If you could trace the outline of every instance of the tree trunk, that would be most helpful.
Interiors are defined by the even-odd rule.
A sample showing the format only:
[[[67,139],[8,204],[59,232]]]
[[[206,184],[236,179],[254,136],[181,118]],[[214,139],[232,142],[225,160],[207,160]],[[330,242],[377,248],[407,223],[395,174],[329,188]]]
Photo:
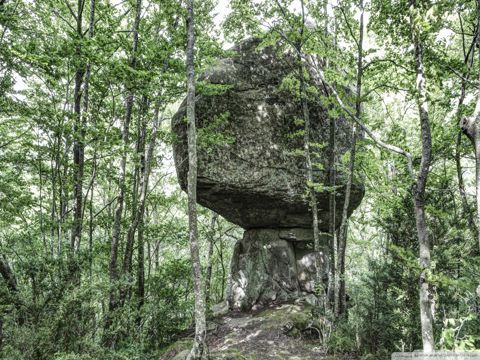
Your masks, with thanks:
[[[207,307],[210,307],[211,283],[213,263],[213,251],[215,243],[215,225],[218,219],[218,214],[212,211],[212,215],[209,234],[209,245],[207,261],[206,284],[205,283],[206,303]]]
[[[347,309],[346,298],[345,273],[345,259],[347,242],[348,228],[348,209],[350,204],[351,190],[353,180],[356,152],[357,130],[357,124],[352,124],[352,141],[348,171],[348,178],[345,193],[345,198],[343,206],[341,223],[340,227],[338,243],[337,266],[337,287],[335,303],[336,316],[340,316],[346,314]],[[364,13],[363,0],[360,0],[360,14],[359,35],[357,53],[357,74],[356,89],[355,116],[360,119],[362,114],[362,98],[363,60],[364,19]]]
[[[470,207],[468,202],[467,195],[463,178],[463,174],[461,162],[460,146],[462,137],[462,131],[459,131],[457,138],[456,145],[455,158],[457,174],[458,188],[462,204],[462,216],[467,218],[468,225],[469,229],[472,233],[474,239],[478,239],[478,230],[474,214],[470,211]],[[477,189],[478,187],[478,181],[477,183]],[[478,207],[477,212],[478,214]]]
[[[480,94],[477,99],[475,110],[472,116],[468,118],[463,118],[460,124],[461,128],[463,132],[471,141],[473,145],[475,153],[475,172],[476,194],[476,220],[477,238],[477,242],[480,251],[480,181]]]
[[[460,118],[458,122],[462,131],[471,141],[473,145],[475,153],[476,181],[476,209],[475,228],[477,240],[480,249],[480,161],[479,157],[480,151],[479,147],[480,129],[480,96],[479,94],[473,115],[469,118]],[[475,32],[472,39],[471,50],[466,54],[464,50],[464,63],[467,67],[466,71],[462,80],[461,95],[459,100],[458,113],[460,114],[460,108],[466,96],[466,89],[467,81],[474,64],[474,56],[476,48],[480,47],[480,0],[476,0],[476,6],[477,10]],[[458,175],[460,192],[464,206],[464,210],[468,211],[467,203],[465,193],[463,189],[463,182],[461,170],[460,158],[457,154],[457,171]],[[457,148],[459,147],[460,141],[460,137],[457,141]],[[461,40],[465,42],[464,35]],[[469,221],[473,220],[470,215]]]
[[[140,115],[138,130],[137,153],[141,164],[135,166],[135,172],[133,190],[132,213],[132,221],[128,229],[124,256],[123,269],[123,273],[127,275],[131,273],[132,267],[133,250],[134,244],[135,234],[140,223],[143,219],[145,203],[145,193],[144,185],[146,185],[146,175],[145,156],[146,128],[147,124],[145,119],[148,108],[145,98],[142,105],[143,112]]]
[[[335,159],[336,151],[336,121],[334,117],[331,117],[329,127],[329,159],[328,163],[329,169],[328,180],[330,188],[329,201],[329,233],[330,237],[329,246],[328,286],[327,287],[327,305],[330,312],[335,313],[335,308],[336,288],[335,284],[336,274],[336,258],[338,254],[338,249],[336,223],[336,163]],[[324,1],[325,23],[325,38],[329,37],[328,14],[328,0]],[[325,69],[328,65],[328,59],[325,59]]]
[[[82,51],[81,40],[83,37],[82,20],[83,18],[84,0],[78,0],[77,13],[77,22],[76,27],[78,39],[77,38],[76,54],[78,65],[75,74],[74,101],[74,109],[75,119],[73,135],[73,155],[74,163],[73,167],[74,187],[74,199],[73,222],[73,226],[71,234],[70,247],[70,252],[73,255],[80,244],[82,232],[83,179],[84,171],[84,140],[85,132],[84,123],[82,119],[82,92],[81,88],[84,80],[85,70],[82,59]],[[75,272],[79,269],[73,269]]]
[[[126,110],[122,132],[122,144],[123,146],[119,172],[118,185],[119,192],[117,197],[117,201],[114,216],[114,222],[112,232],[111,246],[109,268],[109,275],[111,287],[109,299],[109,312],[106,318],[105,324],[106,340],[106,345],[112,348],[115,348],[115,338],[108,332],[112,323],[112,313],[118,306],[117,283],[119,276],[117,267],[118,255],[118,250],[121,232],[121,224],[123,212],[125,192],[126,188],[125,184],[127,157],[129,141],[129,130],[133,107],[134,95],[134,89],[129,89],[126,101]],[[138,33],[140,22],[142,0],[136,0],[136,11],[133,31],[133,42],[130,67],[135,71],[137,60],[138,38]]]
[[[138,229],[138,261],[137,284],[138,309],[140,310],[143,306],[145,298],[145,280],[144,257],[144,219],[151,167],[158,130],[161,124],[160,113],[160,101],[158,100],[155,105],[154,120],[152,132],[148,148],[142,162],[140,186],[140,192],[139,207],[134,220]],[[139,325],[141,321],[140,314],[137,318],[137,324]]]
[[[313,175],[313,168],[310,149],[310,122],[308,102],[308,98],[306,93],[305,74],[304,76],[305,69],[302,57],[302,43],[297,48],[298,55],[300,84],[300,98],[302,107],[304,122],[304,150],[306,173],[307,183],[307,187],[312,215],[312,224],[314,239],[315,269],[316,267],[316,280],[315,285],[320,309],[324,310],[327,305],[328,299],[325,298],[325,291],[322,270],[326,267],[323,263],[322,250],[320,244],[320,232],[318,222],[318,206]],[[301,41],[303,41],[305,23],[304,2],[301,0],[302,16]]]
[[[329,253],[329,270],[327,296],[328,308],[334,312],[335,312],[335,281],[337,269],[336,268],[336,259],[338,250],[336,224],[336,166],[335,162],[336,144],[336,120],[332,117],[330,120],[330,128],[329,145],[330,149],[329,162],[329,184],[330,188],[329,201],[329,213],[330,217],[329,222],[329,232],[330,236]]]
[[[22,301],[18,293],[18,287],[16,277],[11,268],[4,254],[0,254],[0,275],[4,280],[9,291],[12,297],[13,303],[17,311],[18,315],[18,323],[21,327],[25,322],[25,315],[22,306]]]
[[[422,148],[422,154],[420,166],[413,192],[414,192],[414,208],[420,253],[420,264],[422,271],[420,278],[420,310],[423,347],[424,352],[432,352],[434,348],[432,303],[432,296],[430,292],[429,276],[430,258],[430,244],[425,211],[425,192],[431,159],[431,150],[432,150],[426,87],[423,60],[423,44],[416,29],[412,18],[411,20],[413,45],[415,50],[415,60],[417,103],[419,114],[421,128]],[[416,1],[412,2],[415,8]]]
[[[202,282],[202,276],[199,252],[199,248],[197,224],[197,210],[196,206],[197,190],[197,150],[196,135],[195,112],[195,85],[194,62],[194,43],[195,39],[194,30],[194,0],[187,0],[187,52],[186,56],[187,80],[187,120],[188,126],[187,130],[188,142],[188,173],[187,177],[189,237],[195,297],[195,337],[193,346],[187,358],[193,360],[208,358],[208,350],[206,342],[206,312],[204,290]]]
[[[348,210],[351,194],[351,190],[353,179],[356,152],[357,130],[356,125],[352,125],[352,146],[350,154],[348,179],[346,184],[345,197],[342,213],[342,220],[339,232],[338,242],[337,265],[337,280],[335,285],[337,288],[335,292],[335,315],[338,317],[346,314],[346,297],[345,274],[345,261],[348,230]]]
[[[90,189],[89,216],[89,234],[88,249],[89,271],[89,275],[90,281],[92,280],[93,262],[93,200],[94,184],[97,164],[96,159],[97,153],[95,149],[93,163],[93,172],[92,176]],[[85,77],[84,96],[84,117],[83,126],[86,130],[87,120],[87,116],[89,116],[89,89],[91,73],[91,63],[89,62],[86,67]],[[94,34],[95,18],[95,10],[96,0],[90,0],[90,8],[89,29],[88,33],[90,39],[93,39]],[[84,148],[83,153],[84,155]]]

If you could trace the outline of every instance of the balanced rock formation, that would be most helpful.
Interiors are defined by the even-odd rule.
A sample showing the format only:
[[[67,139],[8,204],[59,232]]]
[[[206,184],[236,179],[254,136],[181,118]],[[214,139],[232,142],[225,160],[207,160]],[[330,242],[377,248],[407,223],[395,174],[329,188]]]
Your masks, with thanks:
[[[220,60],[202,76],[196,100],[196,121],[199,134],[197,200],[199,204],[211,209],[246,230],[243,239],[236,244],[232,262],[232,284],[229,304],[234,308],[249,309],[258,304],[291,300],[312,292],[314,275],[312,217],[306,194],[306,173],[303,152],[303,128],[301,103],[283,85],[291,75],[295,62],[290,55],[277,55],[275,47],[258,48],[259,40],[253,39],[244,42],[234,48],[234,55]],[[310,138],[315,145],[314,162],[322,164],[314,169],[314,182],[328,185],[329,123],[328,111],[315,101],[309,105],[311,119]],[[180,186],[185,190],[188,167],[185,101],[172,119],[172,128],[178,139],[174,142],[174,158]],[[336,122],[336,155],[338,159],[349,149],[350,125],[341,117]],[[320,229],[327,231],[329,226],[329,191],[318,192],[318,212]],[[341,220],[345,176],[339,173],[337,177],[337,227]],[[364,191],[361,185],[353,184],[349,214],[360,204]]]

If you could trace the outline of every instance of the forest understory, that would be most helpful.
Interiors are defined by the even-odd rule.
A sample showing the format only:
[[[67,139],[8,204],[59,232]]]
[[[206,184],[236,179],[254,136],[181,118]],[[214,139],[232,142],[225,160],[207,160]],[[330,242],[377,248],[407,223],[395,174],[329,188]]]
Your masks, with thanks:
[[[480,0],[0,0],[0,359],[12,360],[281,359],[390,359],[392,352],[447,350],[480,351]]]

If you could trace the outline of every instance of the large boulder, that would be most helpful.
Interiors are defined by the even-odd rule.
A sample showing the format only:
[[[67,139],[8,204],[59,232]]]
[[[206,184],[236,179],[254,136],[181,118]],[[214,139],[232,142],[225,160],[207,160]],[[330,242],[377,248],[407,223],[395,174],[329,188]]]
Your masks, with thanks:
[[[200,204],[213,210],[232,222],[246,229],[254,228],[311,227],[312,218],[306,195],[306,174],[303,153],[303,128],[301,107],[298,99],[282,86],[283,81],[290,76],[295,63],[290,55],[278,55],[273,47],[258,49],[259,41],[254,39],[242,43],[234,48],[234,55],[220,60],[201,77],[206,83],[224,85],[226,91],[218,93],[207,87],[208,91],[200,92],[196,98],[196,120],[199,133],[198,160],[198,178],[197,199]],[[314,162],[322,164],[314,169],[314,182],[327,185],[328,163],[329,118],[326,110],[316,102],[309,103],[311,121],[310,138],[316,144]],[[174,156],[177,173],[181,187],[185,190],[188,167],[187,144],[185,114],[185,101],[172,119],[172,128],[178,139],[174,144]],[[336,138],[337,146],[336,156],[338,160],[349,148],[350,126],[344,119],[338,117]],[[329,208],[329,191],[318,192],[319,223],[321,229],[328,230]],[[345,177],[339,172],[337,182],[337,220],[339,224],[343,200]],[[363,196],[363,186],[354,183],[349,209],[350,213],[358,206]]]
[[[230,292],[228,296],[230,308],[247,310],[271,303],[292,301],[301,298],[312,298],[315,287],[316,273],[313,248],[312,216],[307,195],[303,135],[302,108],[298,98],[285,88],[286,80],[293,80],[292,73],[296,66],[294,58],[287,54],[278,55],[274,47],[258,48],[259,40],[252,39],[237,45],[232,56],[220,60],[203,75],[196,98],[196,122],[199,135],[197,201],[245,229],[244,237],[236,244],[232,259]],[[317,191],[319,226],[324,231],[329,229],[329,204],[328,169],[330,120],[327,109],[317,101],[309,103],[311,126],[309,135],[312,142],[315,183],[319,184]],[[177,138],[174,144],[174,156],[178,179],[183,190],[187,188],[188,157],[185,114],[186,106],[185,101],[173,117],[172,126]],[[336,161],[350,149],[351,127],[343,118],[336,118]],[[337,225],[341,222],[346,177],[338,171],[336,183]],[[348,216],[358,206],[363,196],[363,187],[359,184],[353,184]],[[322,250],[322,281],[328,284],[328,261]],[[329,236],[322,236],[321,244],[324,249],[328,244]]]

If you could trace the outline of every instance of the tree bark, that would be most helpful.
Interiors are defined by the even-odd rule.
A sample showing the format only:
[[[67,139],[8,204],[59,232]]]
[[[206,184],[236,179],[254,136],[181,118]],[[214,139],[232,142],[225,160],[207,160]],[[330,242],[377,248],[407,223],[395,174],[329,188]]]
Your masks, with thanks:
[[[13,303],[17,311],[18,315],[18,323],[21,327],[25,322],[25,315],[22,308],[22,301],[18,293],[18,286],[16,277],[5,256],[6,255],[0,254],[0,274],[4,280],[13,300]]]
[[[353,179],[355,165],[357,134],[357,124],[352,124],[352,140],[348,172],[348,178],[345,193],[345,198],[343,206],[341,223],[340,227],[338,243],[337,268],[337,287],[335,304],[336,316],[340,316],[346,314],[347,309],[346,298],[345,273],[345,259],[347,242],[348,228],[348,209],[350,204],[351,190]],[[355,116],[360,119],[362,116],[362,98],[363,60],[364,21],[364,13],[363,0],[360,0],[360,11],[359,38],[357,42],[357,70],[356,89]]]
[[[76,54],[78,65],[75,74],[74,99],[74,111],[75,119],[73,135],[74,139],[73,152],[73,157],[74,163],[73,167],[74,187],[74,199],[73,222],[73,226],[71,234],[70,249],[72,256],[80,244],[82,232],[83,179],[84,173],[84,140],[85,132],[84,123],[82,119],[82,85],[84,80],[85,70],[82,59],[82,49],[81,40],[83,36],[82,22],[83,18],[84,0],[77,0],[76,32],[78,45],[76,47]],[[73,255],[71,260],[73,262]],[[72,269],[75,271],[79,269]]]
[[[206,282],[205,286],[206,302],[207,307],[210,307],[211,283],[213,263],[213,251],[215,243],[215,225],[218,219],[218,214],[212,211],[212,215],[209,234],[209,245],[207,261]]]
[[[462,216],[466,217],[469,229],[471,231],[473,238],[478,240],[479,235],[478,232],[478,228],[476,222],[475,214],[471,210],[468,202],[467,195],[463,178],[463,174],[461,162],[460,146],[462,137],[462,131],[459,131],[456,143],[455,158],[457,175],[458,187],[462,205]],[[478,207],[477,212],[478,214]],[[475,186],[478,187],[478,185]]]
[[[208,350],[206,342],[206,311],[204,290],[202,282],[202,276],[199,249],[197,222],[197,210],[196,206],[197,194],[197,149],[195,115],[195,84],[194,61],[194,44],[195,40],[194,27],[194,0],[187,0],[187,43],[186,58],[187,80],[187,114],[188,160],[189,165],[187,178],[189,238],[195,298],[195,337],[192,349],[187,358],[193,360],[208,358]]]
[[[425,193],[431,159],[431,152],[432,148],[426,87],[426,81],[424,72],[423,55],[424,51],[422,42],[411,17],[411,22],[412,38],[415,51],[415,62],[417,102],[421,128],[422,148],[422,153],[420,167],[414,187],[413,191],[414,199],[414,208],[420,253],[420,265],[422,269],[420,277],[420,305],[421,327],[423,347],[424,352],[432,352],[434,348],[432,301],[432,296],[430,292],[429,276],[430,258],[430,244],[425,211]],[[413,0],[413,6],[415,10],[416,5],[416,0]]]
[[[158,130],[161,124],[160,113],[160,100],[158,100],[155,106],[153,127],[149,144],[146,154],[143,158],[141,171],[140,192],[139,207],[134,220],[138,229],[137,235],[138,239],[138,254],[137,289],[138,307],[139,311],[143,307],[145,299],[145,280],[144,257],[144,219],[149,182],[149,180]],[[137,324],[140,324],[141,317],[140,314],[137,318]]]
[[[304,73],[305,69],[304,63],[302,57],[302,42],[297,47],[299,67],[300,87],[300,97],[304,121],[304,139],[303,137],[307,187],[312,215],[312,224],[314,240],[315,267],[316,269],[316,288],[319,305],[322,311],[326,310],[328,300],[325,293],[322,270],[326,266],[323,264],[322,251],[320,244],[320,233],[318,221],[318,205],[313,174],[313,167],[311,158],[310,143],[310,122],[309,109],[307,99],[305,77]],[[302,16],[301,41],[303,41],[305,22],[304,3],[303,0],[301,2]]]
[[[111,287],[109,299],[109,312],[106,318],[105,324],[106,340],[106,345],[112,348],[115,348],[115,339],[109,332],[112,321],[112,313],[118,306],[117,283],[119,276],[117,267],[118,255],[118,250],[121,232],[121,225],[126,187],[125,184],[127,157],[129,141],[129,130],[133,107],[134,97],[134,89],[130,88],[126,100],[126,110],[122,132],[122,144],[123,146],[119,172],[118,185],[119,193],[118,193],[116,206],[114,214],[114,222],[112,232],[111,246],[109,268],[109,275]],[[138,36],[142,3],[142,0],[137,0],[135,17],[133,29],[133,42],[130,66],[134,71],[136,69],[138,44]]]
[[[329,270],[327,294],[328,307],[335,312],[335,303],[334,305],[335,293],[336,263],[337,251],[337,241],[336,218],[336,172],[335,168],[336,136],[336,120],[332,117],[330,120],[330,126],[329,146],[330,150],[329,161],[329,184],[330,188],[329,201],[329,233],[330,237],[329,250]]]
[[[97,164],[96,159],[97,153],[95,149],[93,163],[93,171],[90,189],[89,218],[89,230],[88,249],[89,271],[90,282],[92,280],[93,264],[93,200],[94,184]],[[89,91],[91,72],[91,64],[89,61],[86,67],[84,93],[84,110],[83,108],[84,115],[83,128],[86,129],[87,123],[87,118],[89,115]],[[88,34],[90,39],[93,39],[95,22],[95,12],[96,0],[90,0],[90,8],[89,29]],[[83,147],[83,155],[85,151]],[[85,140],[85,134],[83,138]]]
[[[346,295],[345,272],[345,260],[347,243],[348,227],[348,209],[350,201],[355,161],[356,152],[357,130],[356,125],[352,125],[352,146],[350,154],[348,179],[346,184],[345,197],[342,213],[342,220],[339,232],[338,243],[337,266],[337,278],[336,285],[337,289],[335,292],[335,315],[338,317],[346,314],[347,307],[346,306]]]
[[[142,107],[143,111],[139,116],[137,150],[137,154],[141,163],[135,166],[135,181],[133,187],[132,215],[132,221],[128,229],[123,264],[123,273],[126,275],[131,273],[132,267],[133,250],[134,244],[135,234],[140,223],[143,219],[145,204],[145,195],[146,189],[144,188],[148,181],[146,171],[151,170],[146,168],[145,159],[146,126],[147,126],[145,118],[148,110],[148,106],[146,103],[146,99],[144,99]]]
[[[472,116],[468,118],[463,118],[460,124],[461,128],[463,132],[471,141],[473,145],[475,153],[475,168],[476,200],[476,215],[475,222],[476,220],[477,238],[477,242],[480,251],[480,231],[477,230],[480,229],[480,94],[477,99],[476,107]]]
[[[480,21],[480,0],[476,1],[477,8],[475,30],[472,36],[472,40],[468,51],[466,50],[465,33],[463,28],[463,24],[461,16],[459,16],[462,36],[462,42],[465,70],[462,74],[461,89],[461,93],[459,98],[457,107],[452,112],[452,114],[459,125],[461,131],[459,132],[456,143],[456,151],[455,155],[459,193],[462,201],[463,214],[467,219],[470,229],[474,237],[478,242],[480,251],[480,240],[479,225],[477,220],[479,216],[480,210],[478,203],[478,194],[476,207],[477,209],[475,217],[470,211],[465,189],[461,164],[460,148],[462,131],[472,142],[474,149],[476,148],[475,139],[478,133],[474,125],[478,114],[477,107],[474,114],[471,118],[462,118],[462,108],[466,95],[467,85],[474,63],[475,53],[479,43]],[[479,191],[479,185],[476,174],[476,195]],[[477,99],[477,106],[479,105],[478,103],[479,99]],[[475,168],[478,168],[477,163]],[[475,154],[478,152],[475,150]]]

